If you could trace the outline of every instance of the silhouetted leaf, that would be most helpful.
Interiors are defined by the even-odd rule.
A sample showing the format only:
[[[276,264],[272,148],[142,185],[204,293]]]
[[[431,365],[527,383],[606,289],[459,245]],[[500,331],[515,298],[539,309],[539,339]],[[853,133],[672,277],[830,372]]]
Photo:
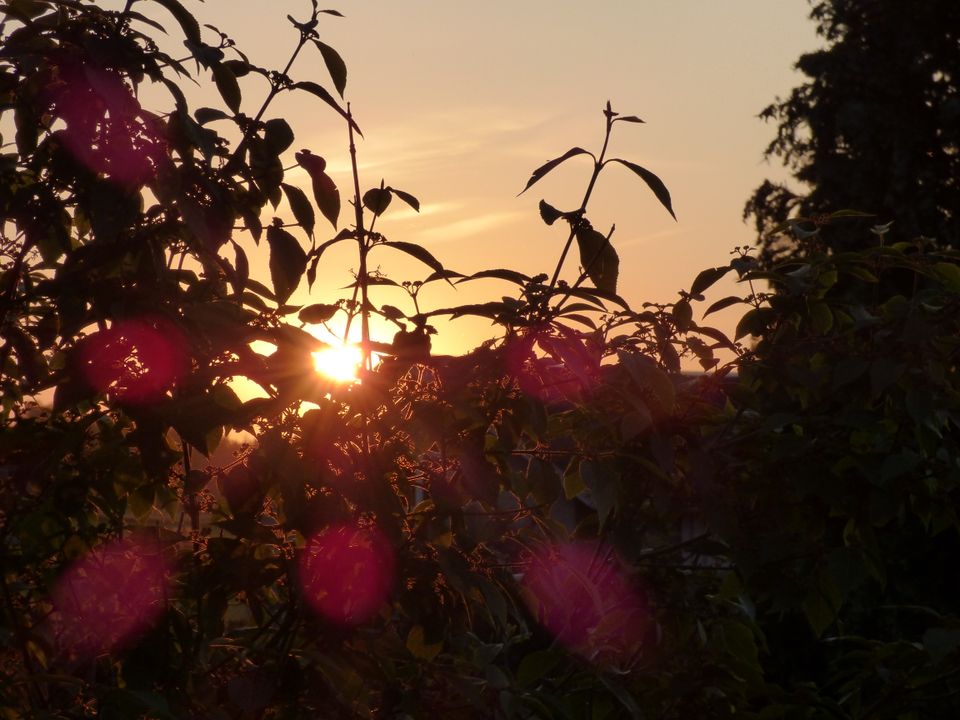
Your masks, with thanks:
[[[321,156],[313,155],[310,150],[304,149],[294,155],[298,162],[308,173],[311,177],[315,201],[321,212],[336,229],[340,208],[340,198],[338,190],[334,182],[325,172],[326,162]]]
[[[287,121],[281,118],[275,118],[267,121],[264,125],[264,141],[269,148],[276,154],[280,154],[289,148],[294,139],[294,135]]]
[[[166,8],[174,17],[181,27],[187,40],[197,45],[202,43],[199,23],[189,11],[177,0],[153,0],[158,4]]]
[[[619,270],[619,257],[606,236],[588,226],[582,226],[576,230],[576,237],[580,253],[581,264],[588,276],[597,288],[615,293],[617,288],[617,282]]]
[[[240,245],[231,239],[231,243],[235,253],[235,266],[236,278],[235,291],[241,296],[249,278],[249,262],[244,250]]]
[[[353,119],[349,115],[336,101],[328,91],[316,83],[311,81],[302,81],[294,83],[291,87],[304,90],[319,98],[325,102],[338,112],[342,117],[348,121],[356,132],[362,137],[363,135],[359,127]]]
[[[202,125],[217,120],[229,119],[231,117],[226,113],[220,109],[205,107],[201,107],[194,111],[194,116],[197,122]]]
[[[563,155],[548,162],[534,170],[525,187],[520,194],[524,192],[541,179],[553,169],[560,164],[570,158],[582,154],[587,154],[592,156],[592,153],[579,147],[574,147]]]
[[[236,78],[231,70],[226,66],[222,64],[215,64],[212,68],[213,75],[215,83],[220,94],[229,108],[235,113],[239,112],[241,100],[241,92]]]
[[[539,209],[540,215],[544,222],[549,226],[553,224],[558,219],[564,214],[549,204],[545,200],[541,200],[539,204]]]
[[[498,268],[496,269],[483,270],[463,278],[458,282],[465,282],[477,279],[488,278],[494,278],[508,281],[523,287],[530,282],[531,278],[523,273],[508,269]]]
[[[444,269],[442,265],[431,253],[421,246],[411,243],[399,241],[386,241],[376,246],[392,247],[402,251],[416,258],[428,266],[436,272],[443,272]]]
[[[390,191],[385,188],[374,188],[367,191],[362,197],[363,206],[369,210],[376,216],[380,216],[390,205],[392,198]]]
[[[644,180],[664,207],[668,210],[672,217],[676,220],[676,216],[673,209],[670,194],[663,182],[653,173],[643,167],[628,161],[617,158],[610,161],[622,163],[623,164]]]
[[[691,286],[690,295],[700,295],[733,269],[730,265],[723,267],[709,268],[700,272],[694,280]]]
[[[314,43],[320,51],[338,93],[342,98],[345,87],[347,78],[347,68],[345,63],[337,51],[333,48],[318,40],[314,39]]]
[[[416,212],[420,212],[420,203],[418,199],[409,193],[388,186],[386,189],[398,197],[404,202],[414,209]]]
[[[298,285],[306,267],[307,259],[306,254],[296,239],[288,232],[278,226],[270,226],[267,230],[267,239],[270,246],[270,256],[269,265],[272,282],[278,303],[284,304]]]
[[[319,14],[320,13],[326,14],[338,17],[344,17],[341,12],[333,9],[326,9],[322,10],[319,10]]]
[[[334,304],[312,304],[305,307],[300,310],[298,316],[301,321],[308,324],[320,324],[329,320],[340,310],[339,306]]]
[[[305,194],[301,189],[295,186],[283,183],[281,185],[296,220],[301,225],[308,235],[312,237],[315,224],[315,216],[313,208]]]
[[[736,304],[747,303],[743,298],[736,296],[729,296],[715,302],[708,307],[702,316],[705,317],[713,313],[719,311]]]
[[[622,121],[632,123],[645,123],[645,121],[634,115],[630,115],[628,116],[620,116],[615,119],[615,121]]]

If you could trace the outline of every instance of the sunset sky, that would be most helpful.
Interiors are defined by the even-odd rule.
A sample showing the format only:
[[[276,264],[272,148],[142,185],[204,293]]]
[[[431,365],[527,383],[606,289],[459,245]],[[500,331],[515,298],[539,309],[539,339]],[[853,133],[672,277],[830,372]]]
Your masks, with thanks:
[[[631,303],[672,300],[700,269],[728,262],[731,247],[754,241],[740,215],[746,198],[764,177],[783,177],[782,169],[764,163],[761,153],[775,131],[756,117],[761,109],[800,81],[792,66],[801,53],[818,47],[806,0],[638,0],[588,3],[563,0],[492,0],[485,3],[360,0],[328,4],[346,16],[327,18],[319,28],[322,39],[341,53],[349,69],[346,94],[366,138],[359,145],[362,190],[385,181],[420,198],[421,214],[396,206],[376,226],[391,239],[421,243],[449,267],[467,274],[488,267],[509,267],[533,274],[553,270],[566,236],[561,226],[545,227],[536,206],[541,197],[564,210],[577,207],[589,175],[589,160],[576,157],[518,198],[533,168],[577,145],[597,151],[602,140],[602,107],[609,98],[615,110],[643,117],[647,125],[618,125],[611,147],[612,154],[638,163],[658,174],[670,189],[679,222],[674,222],[639,179],[620,166],[609,167],[598,183],[587,217],[604,232],[617,223],[612,241],[620,255],[620,293]],[[209,0],[203,4],[184,2],[201,19],[230,34],[257,65],[282,68],[297,36],[284,16],[306,17],[308,0],[261,2]],[[314,97],[283,95],[266,117],[286,116],[297,136],[288,164],[296,149],[307,148],[329,160],[328,170],[342,190],[350,186],[345,128],[336,116]],[[355,257],[345,245],[323,263],[311,297],[303,284],[293,302],[323,302],[339,296],[335,289],[349,283]],[[424,309],[497,298],[513,289],[496,281],[477,281],[453,293],[439,283],[422,293]],[[444,353],[469,349],[490,332],[486,321],[462,320],[440,334],[434,348]],[[333,89],[319,53],[308,47],[290,73],[297,80],[311,79]],[[404,257],[385,251],[373,261],[395,280],[416,279],[426,274]],[[252,115],[265,94],[262,79],[243,84],[245,111]],[[375,301],[403,306],[401,296],[388,290]],[[309,189],[306,174],[297,168],[286,179]],[[575,252],[563,276],[577,277]],[[330,227],[318,224],[318,241],[333,235]],[[728,294],[729,286],[715,288],[713,298]],[[287,217],[284,203],[276,214]]]

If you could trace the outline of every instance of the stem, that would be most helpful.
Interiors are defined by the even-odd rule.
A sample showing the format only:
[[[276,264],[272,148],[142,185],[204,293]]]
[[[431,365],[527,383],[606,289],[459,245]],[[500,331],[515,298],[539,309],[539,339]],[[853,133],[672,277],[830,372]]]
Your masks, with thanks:
[[[605,112],[606,124],[604,142],[600,153],[595,162],[594,169],[577,214],[581,216],[585,211],[599,175],[602,169],[612,130],[613,115],[609,112]],[[574,240],[576,229],[575,225],[571,225],[570,233],[557,264],[549,285],[549,290],[552,291],[556,285],[566,257]],[[551,294],[548,290],[547,297]]]
[[[369,250],[366,232],[364,228],[363,209],[360,189],[352,113],[350,103],[347,103],[347,112],[349,143],[354,191],[355,222],[359,254],[359,268],[357,281],[361,299],[360,315],[361,319],[361,348],[364,367],[368,370],[372,369],[370,341],[368,301],[368,287],[367,254]]]

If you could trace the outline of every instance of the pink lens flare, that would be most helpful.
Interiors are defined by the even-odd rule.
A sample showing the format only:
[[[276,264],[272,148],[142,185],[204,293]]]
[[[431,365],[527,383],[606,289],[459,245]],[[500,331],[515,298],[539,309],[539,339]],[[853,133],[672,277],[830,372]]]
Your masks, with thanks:
[[[522,581],[525,598],[531,611],[546,630],[570,650],[589,660],[603,664],[627,665],[637,654],[642,645],[649,615],[643,598],[631,585],[619,567],[615,558],[607,558],[605,549],[594,542],[575,542],[548,546],[533,554]]]
[[[372,528],[359,528],[349,525],[337,525],[326,528],[310,539],[300,561],[301,584],[305,599],[318,612],[330,620],[344,625],[356,625],[372,618],[389,596],[395,574],[394,554],[389,542],[382,533]]]
[[[83,62],[61,63],[47,92],[51,109],[67,126],[55,134],[71,155],[93,173],[105,175],[109,180],[129,188],[140,187],[155,177],[159,164],[168,151],[164,125],[157,117],[143,110],[130,88],[118,73]]]
[[[96,332],[85,339],[79,347],[80,370],[87,382],[100,392],[107,393],[121,400],[135,404],[153,401],[160,397],[186,372],[188,364],[185,338],[171,322],[161,318],[143,318],[116,322],[110,328]]]
[[[104,652],[121,650],[134,642],[151,628],[164,611],[171,566],[156,544],[144,539],[132,538],[97,547],[70,567],[57,582],[52,594],[55,617],[60,629],[59,639],[62,646],[82,657],[91,658]]]

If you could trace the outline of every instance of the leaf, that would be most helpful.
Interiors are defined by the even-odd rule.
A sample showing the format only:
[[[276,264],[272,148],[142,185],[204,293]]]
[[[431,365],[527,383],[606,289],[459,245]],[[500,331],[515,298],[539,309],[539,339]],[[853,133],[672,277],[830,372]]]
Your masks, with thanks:
[[[432,644],[426,643],[424,629],[421,625],[414,625],[409,632],[406,642],[406,647],[414,657],[419,659],[429,661],[435,658],[441,651],[443,647],[443,642]]]
[[[412,195],[406,192],[388,186],[386,189],[395,195],[408,205],[413,208],[416,212],[420,212],[420,203],[418,199]]]
[[[269,266],[272,282],[278,303],[283,305],[297,287],[306,268],[307,259],[306,254],[296,239],[288,232],[278,226],[270,226],[267,230],[267,240],[270,246],[270,255]]]
[[[390,191],[384,188],[374,188],[367,191],[363,196],[362,200],[363,206],[372,212],[375,216],[379,217],[390,205],[392,198]]]
[[[844,218],[858,218],[875,217],[875,215],[861,211],[849,209],[843,209],[831,213],[827,216],[829,220]]]
[[[622,163],[640,177],[650,188],[661,203],[668,211],[675,220],[677,219],[673,209],[670,194],[667,188],[658,176],[641,166],[622,159],[617,158],[610,161]]]
[[[517,682],[522,686],[532,685],[550,673],[560,662],[563,658],[562,654],[555,650],[537,650],[526,655],[521,661],[517,673]]]
[[[325,9],[318,12],[338,17],[344,17],[342,13],[336,10],[332,9]]]
[[[676,390],[670,378],[657,366],[655,362],[645,355],[630,353],[620,350],[617,354],[620,365],[625,369],[634,383],[644,394],[648,393],[658,401],[660,411],[665,414],[672,414],[676,401]]]
[[[267,121],[264,125],[264,142],[274,153],[278,155],[288,149],[294,140],[294,134],[287,121],[281,118],[275,118]]]
[[[336,229],[341,204],[339,192],[334,182],[325,172],[326,162],[321,156],[313,155],[310,150],[304,149],[295,154],[296,161],[311,175],[314,198],[321,212]]]
[[[364,137],[359,127],[352,118],[323,87],[312,81],[301,81],[293,84],[291,88],[302,89],[319,98],[325,102],[338,112],[343,118],[347,120],[356,132],[362,137]]]
[[[622,121],[632,123],[639,123],[643,124],[645,121],[634,115],[628,116],[620,116],[614,119],[614,121]]]
[[[618,477],[616,472],[608,465],[599,461],[585,460],[580,463],[580,475],[585,485],[589,489],[597,510],[599,524],[602,528],[605,524],[607,519],[617,506],[618,492]]]
[[[213,77],[218,90],[228,107],[235,113],[239,112],[241,100],[241,93],[239,85],[235,76],[231,70],[226,66],[222,64],[217,64],[212,67]]]
[[[300,188],[283,182],[281,185],[295,218],[308,235],[312,237],[315,224],[315,216],[313,208],[306,195]]]
[[[174,17],[181,27],[187,40],[198,45],[202,42],[199,23],[189,11],[177,0],[153,0],[158,4],[166,8]]]
[[[553,224],[558,219],[564,214],[549,204],[545,200],[541,200],[539,204],[539,209],[540,215],[544,222],[549,226]]]
[[[194,116],[197,122],[202,125],[217,120],[229,119],[229,115],[219,109],[206,107],[201,107],[194,111]]]
[[[428,266],[436,272],[444,272],[443,266],[431,253],[421,246],[411,243],[399,241],[386,241],[375,246],[383,246],[392,247],[408,254],[416,258]]]
[[[231,243],[235,252],[235,267],[236,281],[234,287],[235,291],[238,295],[242,295],[245,286],[249,278],[249,262],[244,250],[240,245],[231,239]]]
[[[458,281],[458,283],[477,279],[488,278],[492,278],[504,280],[523,286],[530,282],[531,278],[523,273],[509,269],[497,268],[477,272]]]
[[[619,270],[619,257],[607,238],[601,233],[588,226],[580,226],[575,233],[580,253],[581,266],[598,289],[605,290],[612,293],[616,293]]]
[[[706,310],[702,316],[705,317],[715,312],[719,311],[736,304],[746,303],[745,299],[735,296],[728,296],[711,304]]]
[[[570,158],[582,154],[587,154],[592,156],[588,151],[578,147],[574,147],[568,151],[563,155],[548,162],[534,170],[524,189],[518,194],[522,194],[528,189],[542,178],[558,165]]]
[[[343,96],[347,78],[347,68],[345,63],[342,58],[336,50],[318,40],[314,39],[314,43],[321,53],[335,87],[341,97]]]
[[[689,328],[692,322],[692,308],[688,300],[680,300],[673,306],[672,314],[674,321],[678,330],[685,331]]]
[[[709,268],[700,272],[694,280],[691,286],[690,295],[700,295],[733,269],[730,265],[723,267]]]
[[[335,304],[312,304],[305,307],[300,310],[298,316],[301,321],[307,324],[320,324],[329,320],[339,311],[340,307]]]

